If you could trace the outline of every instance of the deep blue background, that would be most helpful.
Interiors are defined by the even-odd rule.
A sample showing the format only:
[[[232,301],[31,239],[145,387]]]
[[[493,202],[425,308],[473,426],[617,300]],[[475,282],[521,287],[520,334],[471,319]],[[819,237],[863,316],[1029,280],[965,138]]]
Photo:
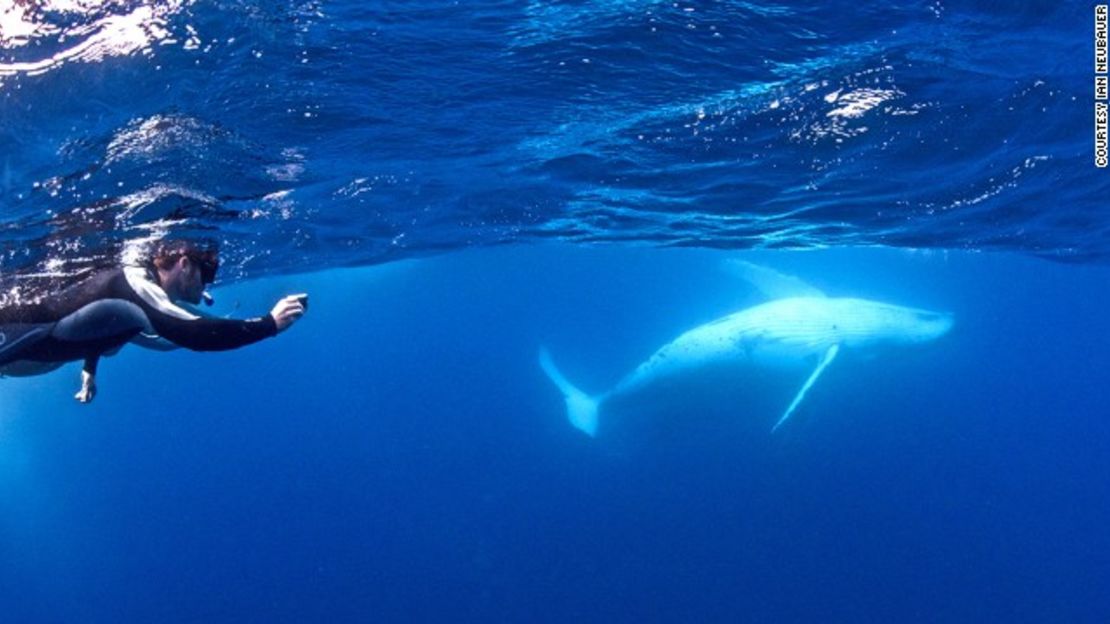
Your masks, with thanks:
[[[310,314],[288,333],[253,347],[223,354],[157,353],[131,348],[102,363],[101,394],[90,407],[74,403],[77,369],[0,384],[0,603],[11,622],[382,621],[1104,621],[1110,614],[1110,501],[1106,493],[1110,445],[1104,363],[1110,345],[1104,268],[1066,266],[1010,256],[852,250],[746,255],[803,277],[834,295],[855,295],[955,312],[957,327],[939,342],[872,360],[841,358],[822,377],[790,424],[774,436],[768,430],[805,376],[740,370],[708,371],[611,406],[598,439],[586,439],[565,423],[561,398],[535,365],[536,349],[545,343],[571,379],[590,392],[606,389],[658,346],[689,327],[758,301],[758,295],[720,267],[726,252],[552,246],[469,252],[375,268],[281,277],[216,290],[219,309],[254,314],[286,292],[311,292]]]

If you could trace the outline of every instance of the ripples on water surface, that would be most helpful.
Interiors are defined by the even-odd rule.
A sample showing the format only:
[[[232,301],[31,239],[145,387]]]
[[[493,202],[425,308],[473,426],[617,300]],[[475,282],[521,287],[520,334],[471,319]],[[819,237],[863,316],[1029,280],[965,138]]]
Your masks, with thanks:
[[[615,241],[728,248],[863,245],[1013,250],[1073,261],[1102,261],[1110,251],[1109,222],[1100,203],[1110,179],[1092,165],[1091,10],[1080,3],[791,3],[615,1],[601,2],[283,2],[8,0],[0,4],[0,263],[6,278],[74,274],[91,265],[115,261],[128,241],[142,241],[171,232],[209,235],[227,248],[231,277],[373,263],[465,247],[544,239]]]

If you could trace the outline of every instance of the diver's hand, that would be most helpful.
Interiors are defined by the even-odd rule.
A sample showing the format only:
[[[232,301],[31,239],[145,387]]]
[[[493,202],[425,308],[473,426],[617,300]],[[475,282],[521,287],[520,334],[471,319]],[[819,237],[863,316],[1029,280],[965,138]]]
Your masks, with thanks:
[[[270,314],[274,320],[279,333],[285,330],[304,315],[307,305],[307,294],[299,294],[285,297],[276,304]]]
[[[82,388],[73,396],[78,402],[87,404],[91,402],[95,396],[97,388],[96,389],[95,377],[86,371],[82,371],[81,375],[82,383]]]

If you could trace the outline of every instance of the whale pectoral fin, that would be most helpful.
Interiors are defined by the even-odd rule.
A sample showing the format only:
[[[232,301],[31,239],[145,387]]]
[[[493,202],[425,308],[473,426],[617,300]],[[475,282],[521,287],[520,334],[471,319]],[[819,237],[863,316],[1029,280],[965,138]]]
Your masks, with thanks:
[[[806,381],[784,413],[772,428],[772,433],[776,431],[791,415],[803,399],[806,393],[825,369],[835,358],[839,350],[839,345],[835,344],[829,347],[829,348],[816,368]]]

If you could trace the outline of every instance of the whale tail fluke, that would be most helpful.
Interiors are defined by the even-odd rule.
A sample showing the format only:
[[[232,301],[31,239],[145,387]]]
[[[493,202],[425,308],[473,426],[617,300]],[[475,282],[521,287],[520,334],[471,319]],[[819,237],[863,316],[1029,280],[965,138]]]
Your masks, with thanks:
[[[573,426],[592,437],[596,436],[598,425],[598,414],[601,397],[591,397],[573,386],[562,374],[555,365],[549,353],[545,348],[541,348],[539,354],[539,364],[548,377],[558,388],[564,396],[566,402],[568,419]]]

